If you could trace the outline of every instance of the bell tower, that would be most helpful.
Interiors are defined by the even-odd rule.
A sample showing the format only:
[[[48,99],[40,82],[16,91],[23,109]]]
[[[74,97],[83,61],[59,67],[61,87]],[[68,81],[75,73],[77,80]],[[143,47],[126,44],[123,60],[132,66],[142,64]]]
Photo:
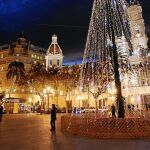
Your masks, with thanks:
[[[145,27],[144,20],[142,14],[142,8],[139,3],[138,0],[131,0],[130,3],[130,5],[128,9],[129,20],[131,33],[131,42],[133,45],[133,55],[140,55],[140,51],[143,47],[144,49],[148,47],[148,38],[145,32]]]

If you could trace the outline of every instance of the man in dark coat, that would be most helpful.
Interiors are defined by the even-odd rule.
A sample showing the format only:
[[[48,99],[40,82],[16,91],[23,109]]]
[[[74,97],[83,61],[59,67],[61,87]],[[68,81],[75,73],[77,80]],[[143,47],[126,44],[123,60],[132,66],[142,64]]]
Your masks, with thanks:
[[[111,107],[112,117],[116,118],[114,117],[116,117],[115,110],[116,112],[115,107],[113,104]]]
[[[0,123],[2,121],[3,113],[3,107],[1,103],[0,105]]]
[[[55,104],[52,104],[51,117],[51,131],[55,131],[55,125],[56,117],[56,113],[57,107],[56,109]]]

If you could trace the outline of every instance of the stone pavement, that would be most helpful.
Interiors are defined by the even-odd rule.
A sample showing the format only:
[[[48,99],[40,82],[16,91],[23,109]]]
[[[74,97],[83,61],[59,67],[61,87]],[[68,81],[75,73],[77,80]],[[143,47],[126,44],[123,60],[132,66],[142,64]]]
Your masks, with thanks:
[[[29,114],[25,114],[21,115],[4,115],[3,121],[0,125],[0,150],[150,150],[150,141],[149,139],[133,140],[99,140],[84,138],[79,137],[75,136],[64,135],[60,130],[60,115],[58,115],[57,124],[57,128],[56,132],[52,132],[51,133],[49,124],[50,120],[49,119],[49,115]]]

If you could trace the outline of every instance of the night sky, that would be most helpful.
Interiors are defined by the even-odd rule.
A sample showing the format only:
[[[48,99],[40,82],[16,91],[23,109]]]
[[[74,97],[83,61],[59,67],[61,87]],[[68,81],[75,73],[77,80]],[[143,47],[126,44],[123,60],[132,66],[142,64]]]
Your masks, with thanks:
[[[58,40],[61,47],[65,56],[65,60],[71,59],[71,57],[75,60],[82,56],[85,46],[88,29],[90,18],[92,7],[93,0],[0,0],[0,45],[6,44],[16,40],[21,31],[25,31],[24,32],[28,38],[33,44],[47,49],[51,41],[51,35],[55,32],[58,36]],[[146,25],[146,32],[150,35],[150,8],[149,10],[150,4],[150,0],[141,0],[140,2],[143,7],[143,12]],[[70,55],[74,54],[74,56]]]

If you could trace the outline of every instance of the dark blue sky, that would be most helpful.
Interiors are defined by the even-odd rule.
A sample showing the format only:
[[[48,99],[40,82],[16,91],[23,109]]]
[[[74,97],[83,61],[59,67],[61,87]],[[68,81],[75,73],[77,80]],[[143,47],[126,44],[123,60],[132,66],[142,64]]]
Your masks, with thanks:
[[[83,54],[85,44],[91,12],[92,4],[93,0],[0,0],[0,44],[8,43],[15,40],[21,31],[24,31],[28,38],[34,44],[45,48],[49,48],[48,47],[51,41],[50,36],[55,32],[58,36],[60,45],[63,50],[65,56],[69,55],[73,53],[78,53],[76,57],[82,52]],[[140,0],[143,7],[144,16],[146,24],[146,28],[147,32],[150,32],[150,10],[149,8],[150,4],[150,0]]]

